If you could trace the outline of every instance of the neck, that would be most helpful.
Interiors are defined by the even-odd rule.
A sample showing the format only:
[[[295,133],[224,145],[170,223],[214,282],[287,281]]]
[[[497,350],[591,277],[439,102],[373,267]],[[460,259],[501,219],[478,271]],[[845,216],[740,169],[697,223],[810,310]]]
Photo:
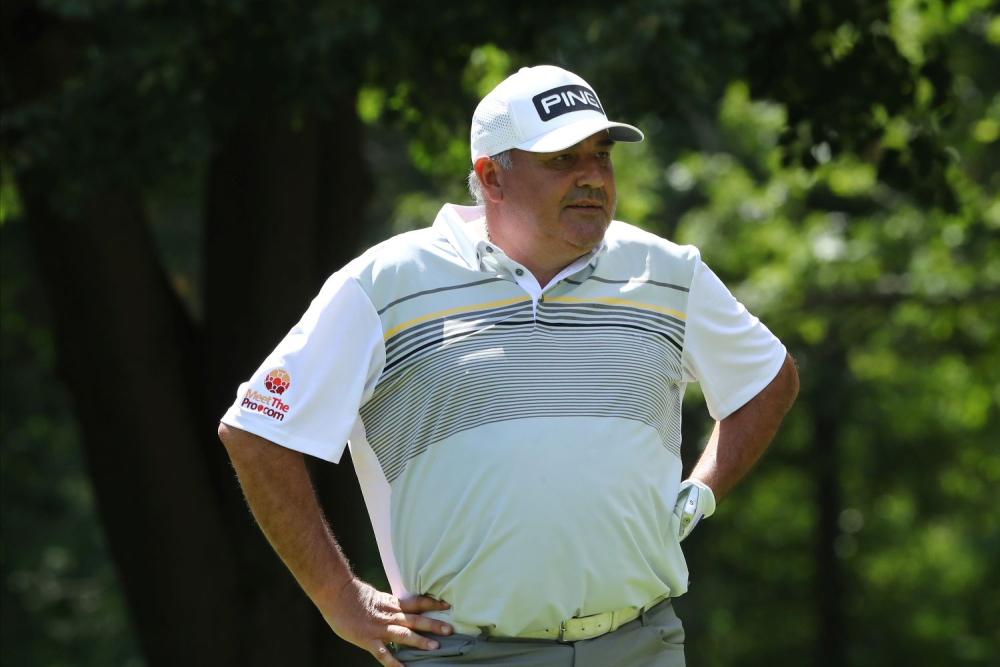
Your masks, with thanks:
[[[548,247],[541,240],[521,231],[516,222],[504,220],[496,214],[491,215],[488,207],[484,221],[486,238],[502,250],[509,257],[529,270],[543,288],[561,271],[579,258],[589,253],[592,249],[572,246],[555,249]]]

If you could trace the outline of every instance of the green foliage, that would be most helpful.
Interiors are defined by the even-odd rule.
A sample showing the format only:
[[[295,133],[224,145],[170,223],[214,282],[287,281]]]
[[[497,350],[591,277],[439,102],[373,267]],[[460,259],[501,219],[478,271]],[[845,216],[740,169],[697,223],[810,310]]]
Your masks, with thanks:
[[[555,33],[563,61],[592,79],[612,117],[635,121],[647,132],[647,144],[615,149],[622,218],[701,248],[705,258],[747,305],[785,341],[801,365],[803,392],[770,456],[691,542],[693,592],[679,602],[689,629],[691,660],[704,665],[763,664],[814,664],[822,619],[817,602],[817,549],[830,549],[844,573],[840,603],[846,659],[851,665],[924,664],[986,665],[1000,648],[987,620],[1000,614],[996,601],[982,592],[997,587],[1000,513],[988,497],[1000,469],[995,433],[1000,432],[1000,253],[997,145],[992,123],[1000,100],[987,29],[995,21],[975,2],[949,9],[900,2],[885,13],[874,7],[857,14],[845,4],[802,18],[799,52],[787,54],[772,76],[732,60],[733,48],[781,26],[776,10],[764,9],[749,33],[728,21],[703,29],[679,1],[664,9],[619,6],[596,19],[580,11],[574,26]],[[837,478],[842,498],[833,544],[818,544],[817,418],[829,410],[837,416]],[[417,227],[455,187],[454,181],[400,196],[397,220]],[[692,432],[708,431],[697,391],[690,392],[685,414]],[[774,59],[779,49],[761,45],[762,55]],[[619,40],[613,48],[599,48],[610,35]]]
[[[800,421],[832,404],[842,422],[839,439],[844,507],[834,548],[849,578],[845,596],[851,664],[986,664],[999,648],[985,619],[998,611],[981,591],[998,580],[994,561],[1000,514],[987,496],[1000,468],[996,442],[1000,388],[1000,285],[995,267],[1000,260],[1000,239],[985,214],[997,198],[959,169],[949,169],[948,178],[963,200],[959,211],[926,210],[877,180],[873,168],[858,156],[827,157],[811,174],[766,157],[776,151],[772,133],[746,133],[746,125],[780,115],[769,105],[750,102],[739,85],[731,87],[720,108],[720,125],[749,156],[687,154],[667,170],[669,182],[682,191],[702,193],[706,202],[685,212],[676,236],[700,247],[706,259],[789,346],[802,367],[804,393],[771,458],[705,528],[713,541],[708,558],[694,566],[703,574],[754,569],[712,592],[734,612],[719,619],[708,609],[706,665],[742,663],[754,636],[766,635],[780,617],[783,642],[798,636],[786,650],[805,659],[810,632],[800,624],[810,612],[814,573],[801,558],[815,529],[810,488],[803,488],[803,455],[816,435]],[[743,580],[769,592],[768,599],[733,600],[733,587]],[[822,365],[832,349],[847,362],[838,381]],[[749,644],[734,643],[730,614],[743,620],[739,635]],[[748,136],[762,139],[757,147],[747,145]]]
[[[191,204],[213,147],[237,124],[267,117],[293,124],[335,96],[350,95],[364,124],[378,190],[368,216],[369,241],[427,225],[443,200],[467,204],[468,118],[479,97],[519,66],[551,61],[578,71],[594,84],[611,117],[640,125],[649,141],[615,149],[620,218],[701,249],[707,262],[786,343],[801,366],[802,392],[769,456],[685,546],[692,565],[692,592],[677,603],[689,631],[690,661],[698,665],[814,664],[823,621],[818,553],[832,552],[842,573],[843,641],[848,665],[987,665],[1000,651],[991,620],[999,617],[1000,510],[993,496],[1000,478],[1000,80],[1000,17],[989,0],[861,2],[744,2],[676,0],[575,3],[572,14],[543,3],[514,3],[503,22],[486,3],[286,3],[276,7],[230,0],[205,4],[61,0],[46,5],[63,20],[98,28],[57,94],[33,98],[22,81],[3,79],[5,161],[0,201],[0,222],[15,218],[20,209],[10,172],[42,162],[74,186],[59,193],[68,202],[99,182],[144,187],[168,263],[184,276],[196,276]],[[17,228],[4,222],[3,512],[4,658],[27,664],[121,664],[134,654],[83,476],[65,397],[52,385],[52,344],[27,309],[37,300],[25,283]],[[820,489],[827,464],[833,465],[840,496],[831,543],[822,542]],[[710,428],[695,386],[684,409],[689,450]],[[837,453],[831,464],[816,449],[821,436],[831,436]],[[835,434],[820,431],[833,415]]]
[[[0,227],[9,220],[15,219],[21,215],[21,203],[11,173],[1,161],[0,163]]]

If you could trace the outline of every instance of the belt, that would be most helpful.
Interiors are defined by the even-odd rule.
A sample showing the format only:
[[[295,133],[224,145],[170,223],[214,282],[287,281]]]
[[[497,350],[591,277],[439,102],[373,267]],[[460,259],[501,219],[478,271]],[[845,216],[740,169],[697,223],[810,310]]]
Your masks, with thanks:
[[[556,626],[543,630],[517,635],[517,638],[530,639],[548,639],[564,642],[571,642],[595,638],[604,634],[615,631],[623,625],[636,619],[644,612],[666,599],[666,594],[655,599],[642,607],[627,607],[612,611],[581,617],[577,617],[566,620]]]

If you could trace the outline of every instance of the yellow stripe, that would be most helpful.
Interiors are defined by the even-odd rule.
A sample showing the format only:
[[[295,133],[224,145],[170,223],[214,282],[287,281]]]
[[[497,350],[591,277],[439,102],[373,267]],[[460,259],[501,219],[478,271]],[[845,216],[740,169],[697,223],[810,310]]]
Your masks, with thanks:
[[[672,315],[684,320],[686,320],[686,315],[677,311],[653,305],[620,299],[605,297],[592,298],[586,299],[567,297],[546,297],[544,301],[549,302],[582,303],[583,304],[596,302],[630,306],[642,309],[652,310]]]
[[[384,334],[384,340],[406,328],[416,325],[429,320],[446,316],[458,313],[484,309],[494,308],[521,302],[531,301],[530,297],[520,297],[511,299],[455,308],[437,312],[416,318],[398,325]]]

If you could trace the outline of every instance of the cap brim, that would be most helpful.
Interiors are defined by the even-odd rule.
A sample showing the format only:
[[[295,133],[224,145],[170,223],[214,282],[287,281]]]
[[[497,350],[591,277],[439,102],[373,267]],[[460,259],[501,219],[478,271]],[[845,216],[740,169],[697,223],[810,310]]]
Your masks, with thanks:
[[[612,140],[616,142],[641,142],[644,138],[643,132],[634,127],[626,124],[609,121],[604,118],[594,118],[571,123],[555,129],[549,132],[516,145],[513,147],[524,151],[545,153],[563,150],[572,146],[601,131],[608,130]]]

